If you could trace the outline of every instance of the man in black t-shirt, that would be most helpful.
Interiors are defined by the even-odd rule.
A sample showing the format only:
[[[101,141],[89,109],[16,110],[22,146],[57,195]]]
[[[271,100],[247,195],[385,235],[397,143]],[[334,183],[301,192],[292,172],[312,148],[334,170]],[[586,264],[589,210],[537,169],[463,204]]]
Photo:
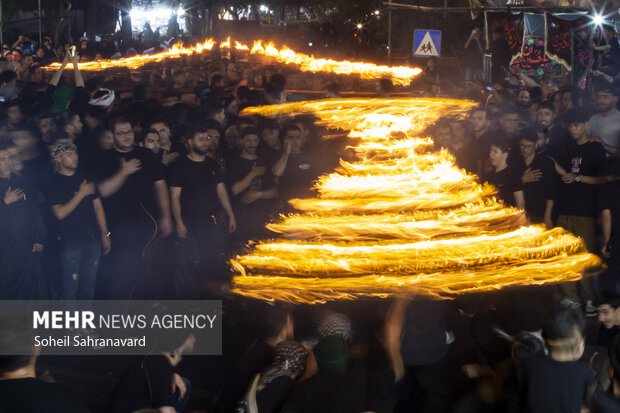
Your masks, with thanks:
[[[598,186],[607,181],[606,177],[599,176],[606,154],[602,144],[595,142],[590,142],[587,135],[588,121],[588,114],[586,109],[581,107],[573,107],[566,112],[566,118],[570,119],[569,130],[572,142],[567,151],[568,156],[564,159],[556,159],[556,170],[561,177],[562,183],[559,192],[558,201],[558,214],[557,225],[582,238],[587,249],[592,253],[597,253],[596,225],[597,205],[596,205]],[[589,279],[583,279],[578,282],[581,287],[581,299],[592,300],[594,295]],[[564,283],[564,291],[572,300],[579,301],[580,296],[577,291],[575,283]]]
[[[257,128],[247,127],[241,131],[242,147],[242,153],[231,162],[227,171],[227,178],[233,197],[233,203],[239,226],[236,239],[243,243],[249,239],[261,234],[268,216],[275,208],[273,201],[278,193],[272,177],[266,166],[266,161],[256,154],[259,141]]]
[[[281,199],[286,202],[293,198],[308,196],[313,181],[317,176],[315,162],[304,146],[306,142],[299,127],[294,124],[290,124],[283,127],[281,134],[283,138],[283,143],[284,149],[280,158],[272,168],[272,173],[278,180],[278,189],[281,195]]]
[[[548,100],[540,103],[537,108],[536,113],[536,121],[535,125],[537,137],[536,150],[539,155],[547,156],[556,159],[563,159],[567,156],[566,152],[571,143],[571,139],[568,131],[557,124],[555,108],[552,102]]]
[[[168,190],[165,180],[165,174],[162,164],[150,150],[135,146],[134,134],[131,123],[126,118],[118,117],[111,120],[110,127],[113,134],[114,148],[102,154],[95,176],[98,190],[103,200],[112,240],[115,246],[111,253],[102,261],[99,279],[101,296],[126,296],[134,286],[127,274],[145,254],[156,235],[167,237],[172,231]],[[154,218],[159,216],[159,222]]]
[[[558,166],[556,170],[561,176],[562,184],[559,196],[558,215],[558,225],[583,238],[587,248],[591,253],[596,253],[595,218],[597,214],[596,202],[598,190],[598,186],[606,181],[605,177],[600,177],[601,168],[605,160],[605,151],[601,144],[589,141],[587,136],[588,116],[585,108],[575,107],[568,110],[566,119],[570,119],[569,130],[572,142],[567,151],[567,157],[563,159],[556,159]]]
[[[70,140],[61,140],[52,147],[52,158],[56,166],[56,172],[52,178],[47,193],[47,200],[59,222],[58,238],[60,242],[61,285],[59,291],[59,299],[68,300],[90,300],[94,299],[95,281],[102,250],[104,255],[110,251],[111,245],[110,236],[102,203],[96,193],[94,184],[78,170],[78,161],[77,148]]]
[[[519,365],[517,369],[519,392],[507,395],[512,405],[518,405],[527,413],[581,412],[582,406],[587,406],[594,391],[594,377],[591,369],[587,362],[581,360],[584,349],[584,340],[582,332],[585,325],[585,321],[582,314],[570,309],[563,309],[552,314],[545,322],[543,328],[543,336],[549,350],[549,355],[534,355],[523,360]]]
[[[178,268],[177,285],[183,294],[196,292],[194,277],[209,274],[212,278],[222,275],[224,262],[223,258],[225,239],[225,221],[222,210],[226,213],[228,220],[228,232],[233,233],[236,229],[236,220],[230,202],[224,180],[224,169],[222,160],[215,156],[219,146],[220,133],[216,128],[197,126],[190,131],[188,142],[190,153],[172,167],[168,180],[170,188],[173,215],[176,223],[176,231],[181,247],[179,255],[181,263],[191,266],[185,269],[183,264]]]
[[[522,135],[519,143],[519,147],[523,163],[522,168],[521,180],[523,188],[525,200],[525,209],[530,223],[534,224],[545,223],[549,229],[553,227],[552,218],[552,213],[558,182],[558,178],[554,168],[553,161],[546,157],[542,156],[536,154],[536,145],[537,137],[535,132],[531,130],[527,130]]]
[[[158,146],[159,156],[164,165],[169,166],[183,157],[187,152],[183,144],[174,139],[173,138],[171,129],[169,124],[170,123],[160,119],[150,122],[149,129],[157,132],[159,139]]]

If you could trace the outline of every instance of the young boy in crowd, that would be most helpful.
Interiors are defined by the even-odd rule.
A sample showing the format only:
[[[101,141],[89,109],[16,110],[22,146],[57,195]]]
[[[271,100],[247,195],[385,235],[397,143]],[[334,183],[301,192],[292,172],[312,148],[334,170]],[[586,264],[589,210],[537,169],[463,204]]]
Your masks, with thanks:
[[[581,360],[585,344],[582,332],[586,322],[583,314],[567,307],[551,314],[543,325],[543,335],[548,351],[548,355],[537,354],[525,359],[519,366],[517,371],[518,385],[518,394],[509,395],[509,400],[514,407],[519,406],[523,412],[529,413],[580,412],[582,406],[588,404],[594,390],[594,375],[588,363]]]

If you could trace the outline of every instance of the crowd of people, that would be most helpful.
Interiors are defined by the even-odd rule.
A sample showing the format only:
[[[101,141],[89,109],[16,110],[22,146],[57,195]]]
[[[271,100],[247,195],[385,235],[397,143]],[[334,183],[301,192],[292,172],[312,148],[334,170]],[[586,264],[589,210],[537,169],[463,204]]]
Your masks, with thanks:
[[[619,92],[605,77],[590,93],[576,87],[537,81],[523,76],[489,84],[476,77],[462,81],[444,79],[433,58],[411,89],[396,89],[387,78],[375,83],[377,96],[386,98],[397,92],[414,96],[467,98],[479,102],[466,119],[442,117],[428,131],[438,149],[452,153],[457,165],[495,186],[504,203],[524,209],[529,223],[562,227],[583,239],[586,248],[606,261],[607,271],[575,283],[467,297],[448,302],[419,298],[351,303],[342,306],[308,309],[246,302],[228,295],[227,257],[244,249],[248,241],[268,236],[265,222],[291,210],[288,199],[311,196],[311,184],[320,174],[333,170],[344,153],[345,137],[324,140],[312,116],[270,118],[238,115],[245,107],[304,99],[303,94],[287,92],[293,82],[311,84],[327,98],[337,97],[355,82],[328,76],[303,76],[284,67],[240,70],[250,63],[182,58],[179,62],[131,72],[121,81],[108,72],[84,75],[79,68],[89,44],[83,41],[76,50],[53,47],[48,37],[40,49],[23,36],[2,54],[0,79],[0,196],[0,299],[224,299],[229,324],[238,314],[238,324],[223,327],[241,346],[216,376],[218,393],[208,411],[288,412],[317,411],[360,412],[582,412],[582,407],[594,412],[620,412],[620,292],[618,273],[620,255],[614,246],[619,236],[620,199],[618,190],[620,135]],[[194,378],[181,373],[192,343],[189,339],[175,347],[127,363],[105,406],[88,405],[91,410],[118,412],[181,412],[188,406],[204,411],[192,397]],[[29,356],[0,356],[0,412],[87,411],[85,403],[66,386],[37,379],[37,352]],[[9,342],[24,333],[19,323],[8,324],[0,338]],[[57,71],[42,70],[48,59],[62,61]],[[116,53],[111,42],[103,58]]]

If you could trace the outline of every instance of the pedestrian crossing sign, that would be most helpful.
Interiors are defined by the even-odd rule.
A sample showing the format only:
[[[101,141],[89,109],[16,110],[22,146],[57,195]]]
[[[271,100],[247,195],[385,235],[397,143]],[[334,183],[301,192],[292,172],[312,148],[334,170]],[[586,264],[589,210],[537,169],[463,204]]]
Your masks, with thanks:
[[[413,46],[414,56],[423,57],[429,57],[433,56],[438,57],[440,56],[441,40],[441,30],[428,30],[416,29],[414,32],[414,48]]]

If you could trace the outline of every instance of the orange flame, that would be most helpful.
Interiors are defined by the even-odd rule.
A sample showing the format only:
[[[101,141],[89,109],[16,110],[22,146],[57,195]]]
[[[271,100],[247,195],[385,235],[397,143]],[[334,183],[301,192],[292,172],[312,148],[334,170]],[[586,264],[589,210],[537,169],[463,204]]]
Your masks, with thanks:
[[[136,69],[141,67],[150,62],[158,62],[170,58],[177,58],[184,55],[191,55],[195,53],[201,53],[205,51],[212,50],[215,44],[214,39],[206,39],[205,42],[197,44],[190,48],[183,47],[181,43],[174,44],[168,51],[150,55],[139,55],[112,60],[108,59],[96,61],[84,62],[79,63],[80,70],[87,71],[96,71],[114,67],[126,67],[130,69]],[[49,70],[57,70],[62,65],[59,63],[53,63],[43,68]],[[73,63],[68,63],[65,68],[73,69]]]
[[[255,41],[250,53],[255,54],[264,55],[275,58],[278,62],[298,65],[300,70],[314,72],[327,72],[344,75],[357,74],[364,79],[374,79],[384,77],[391,77],[394,83],[400,85],[409,85],[412,79],[423,71],[418,68],[413,68],[401,66],[397,67],[391,67],[362,62],[336,61],[331,59],[317,58],[304,54],[295,52],[284,45],[279,51],[273,43],[269,43],[263,48],[262,41]]]
[[[241,42],[235,41],[235,49],[238,50],[250,50],[248,46],[240,43]]]
[[[284,239],[260,242],[247,254],[232,259],[234,292],[250,297],[299,303],[314,303],[363,297],[385,297],[396,294],[422,294],[438,298],[448,298],[457,294],[495,290],[508,286],[553,283],[580,279],[583,269],[600,265],[600,258],[586,252],[582,241],[560,228],[547,230],[542,226],[524,226],[526,220],[522,211],[506,207],[494,197],[495,188],[476,183],[476,177],[456,167],[452,156],[446,151],[434,151],[433,140],[419,135],[429,124],[444,114],[462,116],[475,104],[463,101],[427,99],[359,99],[304,102],[246,109],[245,114],[314,113],[322,126],[351,130],[349,136],[358,142],[354,148],[359,161],[352,163],[342,161],[336,172],[320,177],[316,183],[317,198],[291,200],[292,206],[301,211],[268,224],[268,228],[281,235]]]
[[[318,59],[305,54],[297,53],[285,46],[278,50],[273,43],[268,43],[265,47],[262,40],[256,40],[251,49],[246,45],[235,40],[235,50],[250,50],[250,54],[270,57],[281,63],[298,65],[301,71],[326,72],[344,75],[357,74],[364,79],[375,79],[385,77],[391,77],[393,82],[400,85],[409,85],[412,79],[420,73],[421,69],[401,66],[397,67],[390,67],[361,62],[339,61],[328,59]],[[204,43],[200,43],[187,49],[180,44],[175,44],[167,51],[150,55],[141,55],[113,60],[106,60],[86,62],[79,64],[80,69],[86,71],[101,70],[116,67],[126,67],[132,69],[136,69],[150,62],[158,62],[168,58],[177,58],[183,55],[189,55],[212,50],[216,43],[213,39],[207,39]],[[230,36],[219,45],[220,49],[230,50],[231,46],[231,40]],[[47,70],[56,70],[60,67],[60,63],[53,63],[43,68]],[[68,63],[66,68],[72,68],[72,64]]]

